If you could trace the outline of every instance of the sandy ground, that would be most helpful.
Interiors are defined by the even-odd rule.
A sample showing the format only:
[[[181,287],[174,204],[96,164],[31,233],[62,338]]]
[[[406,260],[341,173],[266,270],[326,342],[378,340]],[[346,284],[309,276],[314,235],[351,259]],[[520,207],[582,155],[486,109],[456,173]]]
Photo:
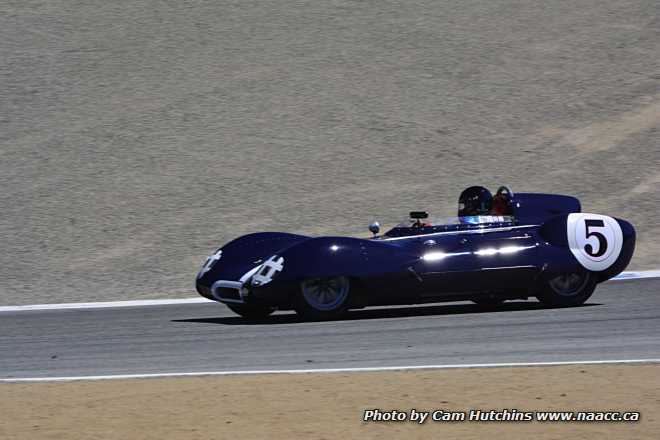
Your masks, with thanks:
[[[269,438],[277,439],[386,438],[452,438],[591,439],[603,437],[622,439],[656,439],[660,428],[660,365],[630,366],[572,366],[343,374],[269,375],[33,384],[0,384],[0,439],[188,439]],[[363,411],[370,408],[463,411],[473,409],[495,409],[587,411],[641,411],[641,421],[634,423],[567,423],[427,422],[422,425],[411,423],[368,423],[362,421]]]
[[[366,1],[195,1],[157,2],[137,0],[71,2],[9,0],[0,7],[0,304],[190,296],[196,269],[215,247],[243,233],[266,230],[368,235],[366,226],[372,219],[391,226],[412,209],[426,209],[439,216],[454,214],[459,191],[471,184],[509,184],[514,190],[561,192],[580,196],[586,209],[627,218],[639,229],[639,246],[631,268],[660,268],[660,173],[660,3],[655,0],[512,1],[502,0],[380,2]]]

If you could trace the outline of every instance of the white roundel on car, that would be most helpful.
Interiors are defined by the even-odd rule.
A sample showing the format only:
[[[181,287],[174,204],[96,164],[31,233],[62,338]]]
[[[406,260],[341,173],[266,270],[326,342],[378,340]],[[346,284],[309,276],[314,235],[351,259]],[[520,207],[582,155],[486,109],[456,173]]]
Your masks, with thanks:
[[[601,271],[605,270],[615,263],[621,252],[623,241],[623,234],[620,226],[614,218],[604,215],[585,213],[571,213],[567,219],[567,234],[569,247],[574,256],[582,266],[591,271]]]
[[[282,271],[284,266],[284,258],[274,255],[271,257],[260,266],[252,277],[252,285],[264,285],[272,281],[275,274]]]
[[[197,278],[200,278],[210,270],[217,261],[221,258],[222,254],[222,250],[220,249],[215,252],[215,253],[208,257],[206,261],[198,273]]]

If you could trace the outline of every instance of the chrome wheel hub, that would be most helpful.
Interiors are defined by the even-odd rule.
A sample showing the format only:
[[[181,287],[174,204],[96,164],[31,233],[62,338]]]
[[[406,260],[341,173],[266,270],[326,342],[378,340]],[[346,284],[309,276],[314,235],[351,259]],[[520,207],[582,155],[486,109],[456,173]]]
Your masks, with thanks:
[[[345,277],[334,277],[336,278],[322,279],[318,278],[303,281],[301,286],[303,295],[307,303],[313,308],[320,311],[331,311],[341,306],[345,301],[348,295],[349,285],[349,280]]]
[[[558,294],[564,296],[572,296],[580,293],[587,283],[588,281],[588,274],[586,273],[571,273],[558,276],[549,281],[550,287]]]

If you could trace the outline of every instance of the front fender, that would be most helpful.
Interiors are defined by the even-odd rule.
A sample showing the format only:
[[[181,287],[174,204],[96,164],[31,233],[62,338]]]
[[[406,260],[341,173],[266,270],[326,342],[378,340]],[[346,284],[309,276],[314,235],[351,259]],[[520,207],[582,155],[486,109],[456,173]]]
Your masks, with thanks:
[[[231,280],[238,280],[247,272],[260,264],[269,257],[295,244],[309,240],[309,237],[301,235],[276,232],[264,232],[245,235],[231,241],[220,248],[217,260],[210,269],[197,279],[209,284],[218,279]]]

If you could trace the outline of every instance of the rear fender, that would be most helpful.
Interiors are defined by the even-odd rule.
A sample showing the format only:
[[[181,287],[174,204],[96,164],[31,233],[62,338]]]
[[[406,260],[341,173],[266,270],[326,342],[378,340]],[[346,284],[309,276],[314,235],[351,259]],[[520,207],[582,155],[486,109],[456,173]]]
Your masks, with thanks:
[[[565,254],[569,261],[564,258],[557,264],[576,264],[590,271],[596,273],[599,281],[603,281],[615,276],[626,268],[634,252],[636,236],[633,226],[627,221],[599,214],[583,213],[572,213],[558,216],[544,223],[540,229],[540,234],[551,246],[570,251]],[[559,256],[558,250],[549,249],[548,254],[554,253]],[[559,261],[558,257],[551,260]]]

